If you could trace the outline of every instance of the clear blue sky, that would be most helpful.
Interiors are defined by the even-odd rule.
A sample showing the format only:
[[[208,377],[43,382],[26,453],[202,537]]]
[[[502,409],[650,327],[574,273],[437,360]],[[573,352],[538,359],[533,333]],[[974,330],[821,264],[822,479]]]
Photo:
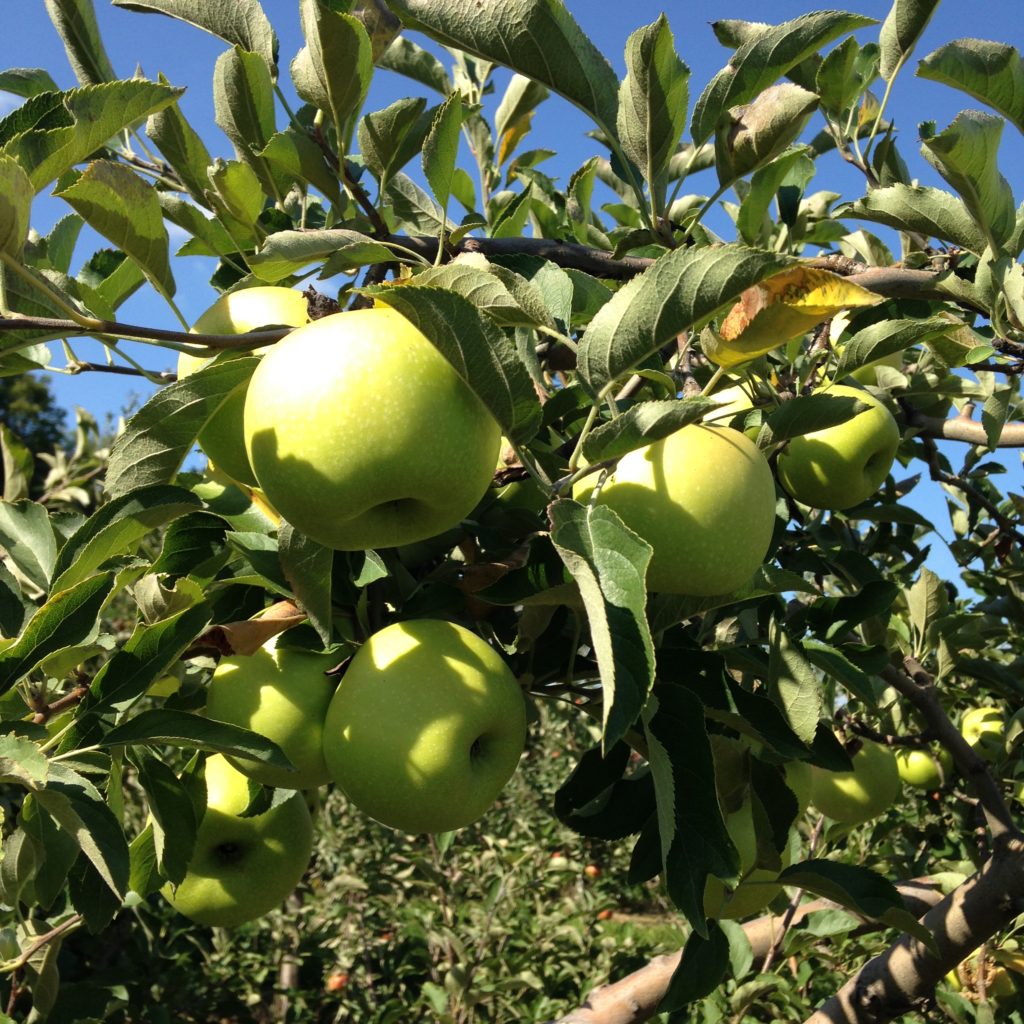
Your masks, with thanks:
[[[690,0],[686,4],[636,0],[568,0],[567,7],[622,76],[624,45],[630,32],[666,13],[675,36],[677,51],[691,69],[691,103],[714,73],[727,61],[730,52],[717,42],[708,23],[723,18],[782,21],[806,12],[812,6],[795,0]],[[211,83],[214,62],[226,46],[222,41],[173,19],[116,9],[96,0],[100,28],[116,73],[129,78],[138,66],[149,78],[161,71],[175,84],[187,87],[181,107],[214,155],[231,156],[231,147],[213,123]],[[913,76],[916,61],[943,43],[966,36],[1000,40],[1024,49],[1024,7],[1021,0],[987,0],[983,5],[962,0],[942,0],[909,66],[900,75],[888,113],[900,131],[901,152],[923,184],[943,184],[918,153],[917,124],[932,119],[944,128],[959,110],[978,105],[967,96]],[[41,0],[18,0],[16,17],[9,19],[0,38],[0,67],[44,66],[62,87],[73,87],[75,80]],[[582,114],[555,96],[540,107],[527,147],[547,146],[560,152],[542,168],[563,183],[581,163],[600,149],[584,135],[592,126]],[[98,415],[122,410],[132,393],[141,398],[150,390],[141,380],[95,374],[69,378],[54,374],[55,391],[66,406],[81,405]],[[217,297],[208,280],[213,261],[191,257],[174,261],[178,304],[191,322]],[[290,93],[287,66],[301,43],[295,0],[262,0],[280,39],[281,82]],[[166,306],[147,288],[122,307],[121,320],[157,326],[178,326]],[[836,156],[824,160],[813,188],[827,188],[853,198],[863,193],[863,181]],[[1014,128],[1006,126],[999,163],[1021,202],[1024,196],[1018,169],[1024,165],[1024,140]],[[424,92],[417,85],[386,71],[377,73],[366,109],[376,109],[403,95]],[[35,200],[32,224],[44,234],[68,208],[44,195]],[[890,0],[861,0],[845,8],[883,21]],[[160,350],[144,350],[138,358],[153,369],[171,368],[174,359]],[[94,249],[108,243],[83,233],[85,244],[74,267]],[[96,343],[75,342],[81,358],[101,358]],[[0,116],[21,101],[0,92]],[[857,33],[862,43],[877,38],[877,27]],[[1006,456],[1019,480],[1020,463],[1016,455]],[[714,184],[696,177],[694,188],[712,190]],[[495,105],[508,75],[498,75]],[[172,249],[183,240],[172,232]]]

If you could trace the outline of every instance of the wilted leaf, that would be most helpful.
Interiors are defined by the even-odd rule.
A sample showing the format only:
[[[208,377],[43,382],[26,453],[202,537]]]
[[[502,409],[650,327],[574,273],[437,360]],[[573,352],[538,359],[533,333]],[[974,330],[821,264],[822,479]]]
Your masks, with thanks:
[[[825,319],[846,309],[874,305],[882,301],[882,297],[828,271],[799,267],[776,274],[745,291],[723,320],[718,335],[702,338],[702,348],[706,356],[719,365],[730,368],[761,355],[811,330]]]

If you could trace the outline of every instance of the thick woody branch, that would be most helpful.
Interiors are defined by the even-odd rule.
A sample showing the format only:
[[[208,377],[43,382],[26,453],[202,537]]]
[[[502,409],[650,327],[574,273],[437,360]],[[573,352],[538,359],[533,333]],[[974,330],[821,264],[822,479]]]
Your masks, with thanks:
[[[906,422],[920,433],[929,437],[987,446],[989,442],[983,425],[966,416],[959,416],[948,419],[924,415],[908,406],[904,408]],[[1024,447],[1024,423],[1014,422],[1005,424],[996,443],[996,447]]]
[[[556,1024],[638,1024],[651,1018],[668,989],[669,983],[681,957],[681,951],[656,958],[644,967],[619,981],[599,988],[590,993],[584,1005],[560,1018]],[[756,965],[762,965],[783,927],[783,917],[766,916],[744,924],[743,929],[751,945]],[[925,878],[897,884],[906,907],[918,917],[941,900],[940,890]],[[823,910],[835,910],[839,905],[827,899],[817,899],[801,905],[793,915],[787,927],[796,927],[812,913]],[[872,931],[886,926],[873,922],[866,922],[861,931]]]
[[[993,856],[979,872],[925,914],[922,922],[931,933],[938,951],[937,957],[919,940],[905,934],[881,955],[868,962],[842,989],[806,1020],[804,1024],[879,1024],[928,1007],[940,979],[988,939],[1007,926],[1024,910],[1024,844],[1019,837],[1005,836],[995,843]]]

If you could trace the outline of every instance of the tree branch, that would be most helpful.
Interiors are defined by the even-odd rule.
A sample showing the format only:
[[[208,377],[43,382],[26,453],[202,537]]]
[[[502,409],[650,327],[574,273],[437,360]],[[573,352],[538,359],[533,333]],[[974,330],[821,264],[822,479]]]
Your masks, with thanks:
[[[989,445],[988,437],[982,424],[966,416],[959,416],[948,419],[924,415],[906,404],[904,411],[907,423],[925,436],[937,439],[952,440],[977,445]],[[1024,447],[1024,423],[1013,422],[1005,424],[996,443],[996,447]]]
[[[657,957],[641,969],[616,982],[597,988],[589,994],[583,1006],[558,1019],[557,1024],[638,1024],[651,1018],[668,989],[669,983],[682,955],[681,951]],[[761,965],[776,939],[783,924],[783,918],[767,915],[744,924],[743,929],[752,948],[755,964]],[[918,917],[942,899],[940,890],[926,878],[897,884],[898,889],[908,909]],[[796,926],[816,911],[841,909],[838,904],[826,899],[818,899],[801,905],[793,915],[790,926]],[[861,931],[872,931],[887,927],[879,922],[866,922]]]
[[[922,922],[931,933],[940,955],[936,956],[919,940],[905,934],[884,953],[868,962],[843,988],[807,1019],[804,1024],[879,1024],[927,1007],[941,978],[998,931],[1008,926],[1021,912],[1024,901],[1024,844],[1019,837],[1004,836],[996,842],[993,856],[979,872],[925,914]]]

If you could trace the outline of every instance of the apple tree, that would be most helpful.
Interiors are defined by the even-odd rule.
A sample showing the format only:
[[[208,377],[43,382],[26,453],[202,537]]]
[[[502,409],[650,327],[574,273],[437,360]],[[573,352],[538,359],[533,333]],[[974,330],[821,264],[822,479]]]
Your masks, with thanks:
[[[915,54],[938,0],[895,0],[884,20],[828,9],[776,24],[721,20],[711,27],[731,55],[708,83],[693,82],[664,15],[628,36],[622,80],[559,0],[299,0],[303,46],[286,56],[259,1],[112,0],[146,30],[175,17],[224,41],[212,82],[217,138],[204,138],[183,115],[174,76],[116,78],[89,0],[47,0],[79,84],[62,91],[42,67],[0,71],[0,87],[21,101],[0,123],[0,371],[6,379],[46,368],[142,375],[159,386],[104,452],[84,441],[42,496],[28,494],[25,448],[5,429],[0,535],[0,769],[3,775],[2,974],[8,1018],[44,1020],[59,991],[60,949],[75,932],[99,936],[164,898],[204,919],[181,894],[217,813],[256,824],[287,808],[295,835],[302,799],[276,782],[297,766],[270,713],[239,721],[210,678],[264,650],[315,662],[337,692],[374,637],[398,623],[440,619],[469,631],[533,709],[550,704],[589,722],[597,739],[566,775],[552,810],[568,829],[631,850],[622,885],[654,884],[687,925],[685,946],[566,1005],[563,1022],[803,1018],[816,1024],[892,1020],[939,1004],[954,1021],[990,1020],[1000,971],[1006,1020],[1023,963],[1013,932],[1024,901],[1022,651],[1023,496],[1002,486],[1007,450],[1024,446],[1019,377],[1024,367],[1024,216],[997,161],[1002,132],[1024,132],[1024,64],[1006,43],[964,38]],[[932,185],[914,181],[887,104],[911,73],[967,94],[976,107],[920,132]],[[590,156],[563,185],[543,170],[553,138],[525,146],[539,105],[569,103],[591,119]],[[852,919],[874,944],[831,998],[812,1000],[793,980],[826,946],[846,943]],[[209,313],[191,329],[174,304],[176,270],[193,256],[214,260]],[[410,354],[419,338],[488,426],[452,426],[454,396],[427,413],[414,404],[415,377],[435,399],[447,384]],[[118,308],[141,288],[167,302],[181,329],[123,322]],[[945,844],[932,856],[913,825],[924,801],[946,822]],[[400,76],[409,95],[377,110],[366,103],[374,75]],[[380,761],[403,727],[404,700],[378,707]],[[68,209],[45,236],[33,230],[33,205],[47,191]],[[345,445],[371,466],[360,493],[347,489]],[[828,186],[841,162],[857,170],[862,187],[845,198]],[[81,336],[107,346],[107,364],[77,358]],[[268,779],[226,783],[225,756]],[[333,369],[358,340],[374,364]],[[153,352],[180,359],[177,377],[155,369]],[[323,353],[289,358],[314,331]],[[363,501],[366,530],[339,525]],[[323,729],[323,703],[310,702],[308,729]],[[110,246],[82,254],[84,227]],[[400,425],[408,436],[398,457],[384,451]],[[188,238],[172,258],[168,225]],[[213,464],[194,471],[197,439]]]

